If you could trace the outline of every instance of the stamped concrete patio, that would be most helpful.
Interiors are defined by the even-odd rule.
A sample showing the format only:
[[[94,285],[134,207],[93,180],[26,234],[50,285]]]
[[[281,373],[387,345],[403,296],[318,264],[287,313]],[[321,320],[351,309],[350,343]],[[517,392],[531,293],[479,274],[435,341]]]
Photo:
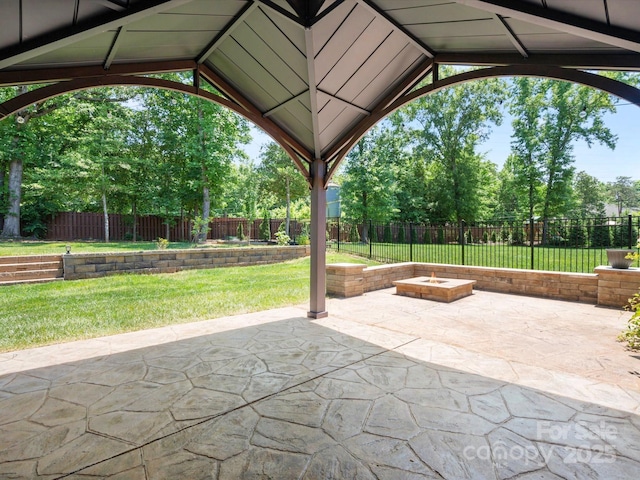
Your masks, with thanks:
[[[330,318],[312,321],[306,318],[306,305],[0,355],[0,478],[234,479],[238,478],[371,479],[443,478],[448,479],[552,479],[567,478],[636,479],[640,468],[640,356],[627,352],[615,339],[630,314],[589,305],[481,292],[449,304],[396,296],[393,288],[345,300],[329,300]]]

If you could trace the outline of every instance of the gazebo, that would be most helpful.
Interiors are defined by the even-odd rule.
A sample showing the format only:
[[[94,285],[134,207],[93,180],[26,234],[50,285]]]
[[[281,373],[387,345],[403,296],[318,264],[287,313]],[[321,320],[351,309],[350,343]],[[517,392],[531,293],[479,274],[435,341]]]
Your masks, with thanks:
[[[281,145],[310,184],[312,213],[310,318],[325,317],[325,213],[327,184],[347,153],[373,125],[408,102],[456,83],[498,76],[540,76],[575,82],[600,89],[640,106],[640,90],[593,73],[597,70],[640,70],[640,2],[625,0],[343,0],[29,0],[5,0],[0,6],[0,85],[37,84],[44,85],[0,104],[0,119],[14,114],[27,106],[64,93],[106,85],[137,85],[168,89],[196,95],[227,107],[255,123]],[[486,66],[442,80],[437,77],[440,64]],[[163,80],[152,74],[178,71],[193,71],[192,85]],[[213,86],[217,94],[201,87],[204,81]],[[423,82],[430,73],[433,81],[425,86]]]

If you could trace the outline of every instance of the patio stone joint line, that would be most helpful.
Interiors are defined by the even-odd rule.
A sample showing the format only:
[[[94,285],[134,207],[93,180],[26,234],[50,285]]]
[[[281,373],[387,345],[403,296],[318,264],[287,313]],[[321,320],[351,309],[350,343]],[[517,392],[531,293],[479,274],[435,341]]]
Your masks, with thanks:
[[[352,366],[406,346],[418,340],[418,337],[389,349],[384,349],[380,352],[333,369],[285,388],[279,391],[256,399],[234,408],[206,418],[180,429],[149,441],[109,457],[85,466],[56,478],[53,480],[58,480],[63,479],[81,472],[87,469],[128,454],[141,450],[145,447],[211,421],[240,410],[254,405],[267,399],[275,397],[292,389],[297,388],[305,384],[324,377],[327,375]],[[106,435],[97,433],[99,435],[108,438],[113,438]],[[92,431],[90,433],[96,433]]]

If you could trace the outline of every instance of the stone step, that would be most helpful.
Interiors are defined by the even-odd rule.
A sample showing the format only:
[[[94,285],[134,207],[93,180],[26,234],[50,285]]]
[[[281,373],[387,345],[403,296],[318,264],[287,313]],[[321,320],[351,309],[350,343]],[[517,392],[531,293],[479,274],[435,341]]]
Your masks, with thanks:
[[[34,271],[46,269],[57,269],[62,267],[61,262],[59,261],[40,261],[42,262],[22,263],[8,263],[0,265],[0,273],[7,272],[30,271]]]
[[[0,280],[0,287],[5,286],[23,284],[36,284],[52,282],[61,281],[65,280],[61,277],[57,277],[53,278],[41,278],[21,280],[8,281],[4,281]]]
[[[62,255],[45,254],[47,255],[38,255],[16,256],[0,256],[0,265],[7,264],[28,263],[41,262],[58,261],[62,261]]]
[[[0,284],[3,284],[7,282],[18,282],[27,280],[31,280],[54,279],[63,277],[63,268],[50,268],[48,269],[30,270],[24,271],[0,272]]]

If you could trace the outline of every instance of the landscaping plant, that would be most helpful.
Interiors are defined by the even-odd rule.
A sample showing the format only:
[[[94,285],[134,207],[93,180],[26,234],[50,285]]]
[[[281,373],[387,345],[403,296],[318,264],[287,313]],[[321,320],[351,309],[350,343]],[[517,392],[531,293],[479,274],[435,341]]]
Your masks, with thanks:
[[[636,293],[633,297],[629,299],[629,302],[625,309],[634,312],[628,322],[627,329],[620,334],[618,338],[619,341],[627,343],[627,347],[632,350],[640,350],[640,293]]]
[[[160,250],[164,250],[168,248],[169,242],[167,239],[159,237],[156,242],[156,248]]]

